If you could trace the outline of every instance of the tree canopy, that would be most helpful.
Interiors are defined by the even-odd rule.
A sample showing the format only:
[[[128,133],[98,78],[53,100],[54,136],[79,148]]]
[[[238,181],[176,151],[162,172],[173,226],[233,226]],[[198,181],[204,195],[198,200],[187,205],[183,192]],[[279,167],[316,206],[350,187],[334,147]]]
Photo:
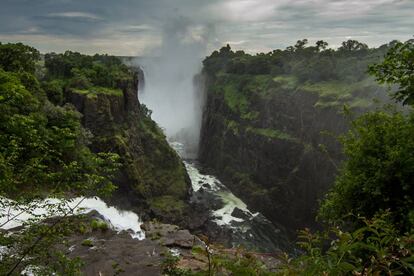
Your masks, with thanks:
[[[396,85],[399,87],[398,91],[394,95],[396,100],[406,104],[414,105],[414,38],[403,43],[401,42],[393,42],[392,46],[382,62],[371,66],[370,69],[370,73],[375,76],[380,83],[387,83],[392,85]]]
[[[361,80],[366,77],[367,68],[370,63],[377,62],[387,51],[390,45],[384,45],[378,48],[370,48],[365,44],[355,40],[344,41],[339,49],[335,50],[327,48],[329,44],[322,40],[317,41],[314,46],[310,46],[307,39],[297,40],[296,45],[287,47],[285,50],[277,50],[267,53],[261,53],[254,55],[247,54],[242,51],[232,51],[230,46],[228,45],[213,53],[203,61],[205,71],[211,75],[223,73],[242,75],[246,74],[255,75],[261,75],[265,74],[276,75],[293,75],[298,77],[299,81],[304,82],[315,82],[335,80],[352,82]]]
[[[359,118],[352,122],[352,127],[349,133],[343,136],[342,140],[347,158],[332,190],[322,204],[320,213],[321,217],[332,222],[344,220],[356,221],[351,217],[346,218],[348,214],[352,214],[372,218],[379,212],[388,210],[392,216],[393,223],[402,231],[410,230],[414,222],[414,114],[406,116],[400,112],[375,111],[363,115]]]
[[[36,63],[40,58],[40,54],[38,50],[30,46],[19,43],[14,44],[10,43],[6,44],[0,44],[0,68],[6,71],[35,73],[35,67]]]

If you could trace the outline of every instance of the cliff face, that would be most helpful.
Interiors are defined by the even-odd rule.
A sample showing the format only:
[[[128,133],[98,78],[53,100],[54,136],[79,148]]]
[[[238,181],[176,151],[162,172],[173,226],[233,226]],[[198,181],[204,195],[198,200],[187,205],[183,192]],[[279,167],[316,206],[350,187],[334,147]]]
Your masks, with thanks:
[[[314,217],[318,206],[318,201],[333,183],[338,164],[342,158],[340,145],[334,136],[347,131],[347,121],[341,113],[342,102],[335,98],[330,98],[314,87],[297,85],[285,79],[271,78],[261,76],[239,77],[229,75],[207,76],[207,100],[203,118],[200,146],[200,160],[205,166],[214,170],[234,193],[245,201],[251,208],[261,212],[270,220],[283,225],[292,230],[302,227],[315,225]],[[379,89],[367,82],[356,86],[349,94],[348,102],[356,113],[369,106],[362,106],[356,95],[364,94],[361,98],[373,94]],[[330,88],[327,83],[320,90]]]
[[[184,166],[177,154],[168,144],[162,131],[150,117],[149,111],[139,103],[137,95],[138,81],[138,73],[134,73],[131,78],[118,83],[119,90],[107,91],[92,91],[70,90],[64,91],[68,102],[72,103],[83,116],[82,120],[83,126],[93,134],[91,148],[95,151],[106,151],[118,153],[121,157],[122,167],[115,181],[119,187],[112,199],[114,203],[127,207],[151,218],[156,217],[164,221],[186,225],[182,218],[190,209],[186,203],[188,198],[191,185]]]

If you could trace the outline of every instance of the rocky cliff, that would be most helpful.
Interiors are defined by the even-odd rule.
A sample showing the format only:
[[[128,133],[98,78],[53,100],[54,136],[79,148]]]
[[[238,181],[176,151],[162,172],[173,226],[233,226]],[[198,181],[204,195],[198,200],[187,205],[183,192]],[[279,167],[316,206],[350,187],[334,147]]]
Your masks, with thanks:
[[[184,166],[177,154],[168,144],[162,131],[150,117],[150,112],[138,102],[137,92],[139,79],[139,72],[131,72],[131,78],[120,81],[117,85],[118,89],[98,89],[92,90],[66,89],[65,93],[67,102],[72,103],[82,115],[82,124],[92,135],[92,142],[90,146],[95,152],[114,152],[120,154],[122,166],[115,182],[119,186],[111,201],[126,208],[134,210],[142,214],[144,218],[158,218],[164,221],[185,225],[189,222],[183,221],[189,209],[187,202],[191,185]]]
[[[282,224],[292,231],[302,227],[315,225],[315,214],[321,197],[333,183],[338,166],[342,158],[340,145],[335,136],[347,130],[347,120],[341,111],[344,104],[348,104],[353,111],[357,113],[371,106],[371,98],[378,94],[381,89],[368,80],[348,85],[335,82],[325,82],[317,84],[299,84],[294,77],[286,76],[273,77],[269,75],[236,75],[220,73],[216,75],[207,73],[206,82],[207,100],[203,117],[200,147],[200,161],[221,177],[225,184],[251,208],[262,213],[273,222]]]

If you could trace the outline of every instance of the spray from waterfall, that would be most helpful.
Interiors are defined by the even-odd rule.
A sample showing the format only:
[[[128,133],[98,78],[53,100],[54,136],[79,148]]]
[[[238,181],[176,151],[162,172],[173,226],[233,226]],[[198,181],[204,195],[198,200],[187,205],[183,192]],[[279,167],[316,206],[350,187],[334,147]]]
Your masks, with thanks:
[[[181,142],[185,145],[184,158],[195,158],[197,153],[204,97],[202,81],[199,75],[201,68],[201,62],[206,53],[207,44],[212,30],[211,26],[195,25],[185,18],[180,17],[169,22],[163,27],[162,44],[157,57],[141,59],[138,62],[145,72],[145,88],[139,95],[140,101],[153,111],[152,118],[164,129],[167,136],[170,140]]]

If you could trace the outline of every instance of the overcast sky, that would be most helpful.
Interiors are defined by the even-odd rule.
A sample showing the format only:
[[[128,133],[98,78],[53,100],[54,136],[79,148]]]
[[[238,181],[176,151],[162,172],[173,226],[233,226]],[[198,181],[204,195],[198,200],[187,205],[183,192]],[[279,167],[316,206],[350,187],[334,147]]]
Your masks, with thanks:
[[[412,38],[414,33],[414,0],[187,0],[0,0],[0,42],[25,42],[45,52],[55,51],[59,52],[69,49],[91,54],[96,52],[120,55],[156,55],[158,49],[166,37],[206,44],[206,52],[228,43],[234,48],[246,50],[250,52],[267,51],[292,45],[299,39],[308,38],[311,43],[322,38],[333,47],[337,47],[342,41],[350,38],[359,40],[373,46],[378,46],[394,39],[405,40]]]

